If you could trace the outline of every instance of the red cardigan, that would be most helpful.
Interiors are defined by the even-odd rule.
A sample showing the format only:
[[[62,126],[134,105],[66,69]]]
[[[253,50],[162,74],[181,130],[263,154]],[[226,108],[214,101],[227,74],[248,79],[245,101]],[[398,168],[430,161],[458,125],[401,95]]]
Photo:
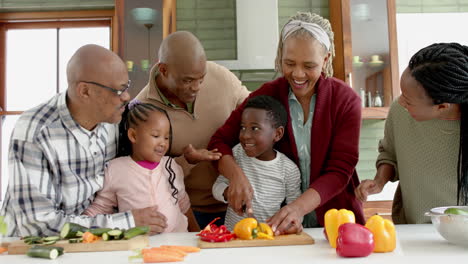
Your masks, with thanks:
[[[314,188],[321,196],[321,204],[315,209],[319,225],[324,226],[324,215],[327,210],[334,208],[338,209],[345,208],[354,212],[356,217],[356,222],[361,224],[365,223],[362,205],[355,197],[354,190],[360,183],[355,168],[358,161],[359,138],[361,123],[361,101],[356,92],[345,83],[335,78],[326,78],[322,75],[316,83],[316,101],[311,134],[311,151],[310,188]],[[217,148],[224,155],[232,155],[232,149],[239,141],[239,136],[241,116],[246,100],[237,109],[233,111],[225,123],[212,137],[209,144],[208,149]],[[265,84],[261,88],[251,93],[249,97],[261,95],[269,95],[280,101],[285,107],[290,118],[288,98],[289,84],[285,78],[281,77]],[[292,127],[291,120],[289,120],[283,138],[277,143],[276,148],[294,161],[299,164],[298,155]]]

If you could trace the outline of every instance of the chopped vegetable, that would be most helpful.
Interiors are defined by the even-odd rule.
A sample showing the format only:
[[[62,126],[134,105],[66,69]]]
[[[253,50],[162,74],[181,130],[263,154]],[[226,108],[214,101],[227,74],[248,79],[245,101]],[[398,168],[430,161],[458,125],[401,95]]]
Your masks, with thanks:
[[[325,224],[325,228],[329,243],[331,247],[336,248],[336,240],[338,236],[338,230],[339,226],[345,223],[355,223],[355,216],[353,212],[349,210],[343,209],[338,210],[336,209],[330,209],[325,213],[324,220]]]
[[[373,252],[375,245],[372,232],[368,229],[360,224],[352,223],[347,223],[340,225],[338,230],[338,234],[336,252],[339,256],[346,257],[365,257],[369,255]]]
[[[85,232],[84,234],[83,232],[82,240],[83,238],[82,242],[85,243],[91,243],[95,242],[100,239],[99,238],[98,236],[94,235],[90,232]]]
[[[453,207],[451,208],[447,208],[444,212],[444,214],[448,214],[463,215],[468,215],[468,210],[461,209],[457,208],[453,208]]]
[[[139,226],[130,229],[124,232],[124,239],[130,239],[136,236],[145,234],[149,232],[149,227],[147,226]]]
[[[8,251],[8,248],[6,247],[0,247],[0,254],[1,254]]]
[[[33,246],[28,250],[26,254],[30,257],[40,258],[55,259],[59,256],[63,254],[63,248],[59,247],[53,247],[37,246]]]
[[[60,236],[62,239],[73,238],[77,237],[77,232],[79,231],[84,233],[85,232],[89,229],[78,224],[67,222],[69,223],[65,223],[61,230],[60,235]]]
[[[156,252],[149,252],[143,254],[143,259],[144,263],[149,263],[168,262],[175,262],[182,261],[185,259],[182,257],[180,257],[176,255],[168,253]]]
[[[112,237],[112,239],[117,240],[123,239],[124,237],[124,233],[123,231],[118,229],[113,229],[115,230],[111,230],[107,232],[108,235]]]
[[[142,249],[142,254],[151,253],[155,253],[172,254],[182,258],[186,256],[188,254],[183,251],[179,249],[167,248],[158,247],[155,247],[147,249]]]
[[[161,248],[176,248],[181,250],[187,253],[192,253],[199,252],[201,249],[198,247],[190,246],[172,245],[162,245]]]
[[[81,243],[83,242],[83,238],[72,238],[67,241],[70,243]]]
[[[268,224],[264,223],[258,223],[255,218],[246,218],[239,221],[234,227],[234,232],[238,238],[247,240],[256,239],[264,239],[273,240],[274,236],[273,232],[271,228]]]
[[[103,234],[112,230],[111,228],[96,228],[92,229],[86,230],[92,233],[94,235],[98,236],[102,236]]]
[[[226,242],[236,238],[236,235],[232,233],[227,229],[225,225],[222,225],[218,227],[214,222],[221,218],[217,217],[211,222],[202,230],[196,235],[199,236],[202,241],[211,242]]]

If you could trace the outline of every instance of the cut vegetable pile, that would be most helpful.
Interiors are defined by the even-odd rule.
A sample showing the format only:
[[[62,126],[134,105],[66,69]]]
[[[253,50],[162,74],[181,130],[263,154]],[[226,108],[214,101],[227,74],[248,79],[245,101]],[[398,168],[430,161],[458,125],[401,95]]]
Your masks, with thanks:
[[[225,225],[222,225],[218,227],[214,222],[215,222],[221,218],[217,217],[211,222],[202,230],[196,235],[199,236],[201,240],[208,242],[226,242],[236,238],[236,235],[230,232]]]

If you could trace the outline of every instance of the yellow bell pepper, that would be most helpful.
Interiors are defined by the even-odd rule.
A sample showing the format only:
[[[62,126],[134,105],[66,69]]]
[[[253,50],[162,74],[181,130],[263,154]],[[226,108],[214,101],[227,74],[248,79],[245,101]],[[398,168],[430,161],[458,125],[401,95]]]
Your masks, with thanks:
[[[262,239],[267,239],[271,240],[275,238],[272,229],[268,224],[264,223],[259,223],[253,218],[245,218],[238,222],[234,227],[233,233],[234,232],[238,238],[242,239],[249,240],[257,238]]]
[[[375,243],[375,247],[373,252],[381,252],[379,253],[388,252],[392,252],[396,247],[396,236],[395,227],[392,221],[385,219],[378,215],[374,215],[368,219],[365,225],[373,234]]]
[[[253,218],[245,218],[238,222],[237,222],[235,226],[233,231],[239,239],[250,240],[256,237],[257,233],[257,229],[258,222]]]
[[[325,230],[329,243],[331,247],[336,248],[336,240],[338,236],[338,229],[341,224],[348,223],[355,223],[355,216],[353,212],[349,210],[343,209],[338,210],[336,209],[329,209],[325,214],[324,218],[325,226]]]

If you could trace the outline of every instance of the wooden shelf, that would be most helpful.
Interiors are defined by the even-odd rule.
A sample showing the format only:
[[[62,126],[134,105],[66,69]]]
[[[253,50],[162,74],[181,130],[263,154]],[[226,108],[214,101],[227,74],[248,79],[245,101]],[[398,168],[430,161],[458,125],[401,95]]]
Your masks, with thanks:
[[[387,118],[389,107],[364,107],[366,108],[362,108],[362,119],[368,119],[383,120]]]

